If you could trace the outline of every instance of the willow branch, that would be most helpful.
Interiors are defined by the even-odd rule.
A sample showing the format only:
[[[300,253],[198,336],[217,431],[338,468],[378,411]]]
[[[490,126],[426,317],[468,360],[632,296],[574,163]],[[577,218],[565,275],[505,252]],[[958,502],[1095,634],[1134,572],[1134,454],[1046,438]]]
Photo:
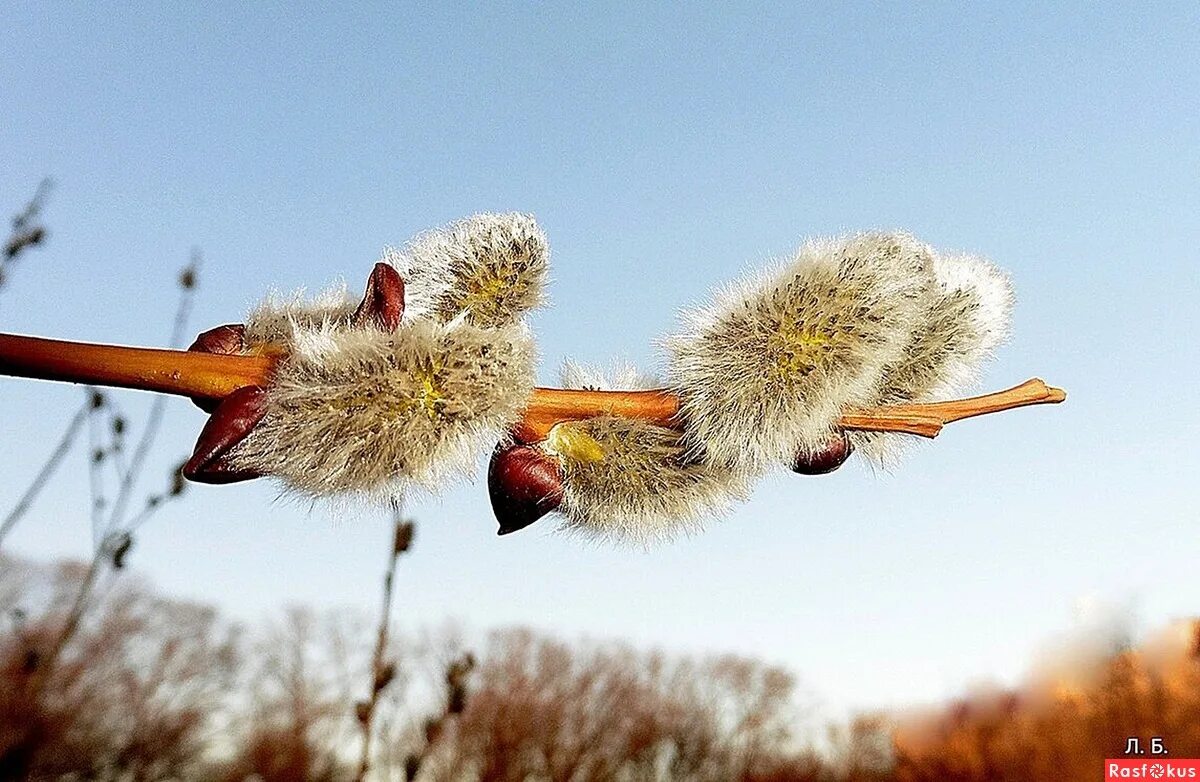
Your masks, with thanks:
[[[241,387],[268,382],[275,359],[259,355],[229,356],[169,350],[93,344],[15,335],[0,334],[0,374],[40,379],[128,388],[207,399],[221,399]]]
[[[280,353],[268,349],[252,355],[228,355],[93,344],[0,334],[0,374],[146,390],[217,401],[243,386],[269,384]],[[1064,402],[1066,393],[1035,378],[1006,390],[966,399],[933,403],[912,403],[846,409],[838,424],[845,429],[903,433],[935,438],[945,424],[975,416],[1039,404]],[[600,391],[536,388],[517,428],[518,437],[529,442],[542,439],[556,423],[607,415],[642,419],[668,426],[679,425],[679,398],[668,390],[624,391]]]

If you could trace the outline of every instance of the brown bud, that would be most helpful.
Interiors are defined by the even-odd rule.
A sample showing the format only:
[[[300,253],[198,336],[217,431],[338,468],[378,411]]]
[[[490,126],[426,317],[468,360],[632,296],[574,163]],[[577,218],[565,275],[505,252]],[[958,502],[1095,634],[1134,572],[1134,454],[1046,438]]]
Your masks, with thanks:
[[[405,284],[398,272],[389,264],[381,262],[376,264],[368,280],[365,293],[362,301],[352,316],[352,322],[355,327],[362,328],[372,325],[384,331],[395,331],[398,327],[403,315],[405,304]]]
[[[267,408],[267,394],[264,388],[257,386],[243,386],[221,400],[201,431],[192,454],[182,468],[183,477],[193,481],[212,484],[223,484],[252,479],[261,476],[258,472],[236,468],[227,458],[231,450],[248,436],[266,414]]]
[[[182,270],[179,277],[179,285],[185,290],[194,288],[197,280],[197,273],[194,265],[189,265]]]
[[[499,536],[523,529],[559,507],[563,498],[563,482],[557,459],[535,446],[502,444],[493,452],[488,471],[488,488],[494,514],[499,523]]]
[[[222,325],[201,333],[188,349],[189,351],[231,355],[240,354],[245,348],[245,326],[239,323]]]
[[[820,475],[829,473],[837,469],[846,461],[853,451],[853,447],[846,433],[841,431],[836,437],[819,450],[812,452],[803,451],[798,453],[792,465],[792,470],[798,474],[809,475]]]
[[[375,671],[373,686],[374,693],[377,694],[383,690],[394,680],[397,671],[394,663],[389,661],[380,665]]]
[[[111,558],[112,565],[115,570],[120,570],[124,568],[126,559],[133,546],[134,542],[132,536],[127,532],[122,532],[105,540],[105,545],[109,551]]]
[[[408,551],[412,546],[415,535],[415,524],[410,521],[396,524],[394,531],[393,548],[393,555],[397,556]]]

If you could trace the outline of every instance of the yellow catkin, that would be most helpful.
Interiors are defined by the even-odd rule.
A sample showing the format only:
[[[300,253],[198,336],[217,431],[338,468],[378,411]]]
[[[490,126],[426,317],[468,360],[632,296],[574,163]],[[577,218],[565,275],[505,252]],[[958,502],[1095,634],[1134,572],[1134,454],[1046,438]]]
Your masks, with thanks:
[[[545,445],[548,451],[579,462],[590,463],[602,462],[605,458],[605,451],[594,438],[576,425],[568,423],[562,423],[553,427],[546,438]]]

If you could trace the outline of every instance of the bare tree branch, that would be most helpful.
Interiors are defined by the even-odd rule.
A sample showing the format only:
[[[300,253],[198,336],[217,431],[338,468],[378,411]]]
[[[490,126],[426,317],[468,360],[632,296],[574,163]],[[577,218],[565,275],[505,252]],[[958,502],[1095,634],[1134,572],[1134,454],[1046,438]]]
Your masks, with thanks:
[[[415,525],[413,521],[401,518],[401,506],[397,502],[393,507],[393,531],[389,556],[383,584],[383,602],[371,666],[372,683],[368,698],[356,705],[356,714],[362,730],[362,745],[356,781],[363,782],[366,778],[370,765],[374,717],[380,696],[396,677],[396,661],[386,659],[392,605],[393,601],[395,568],[400,555],[410,550],[414,537]]]
[[[40,492],[52,476],[70,448],[91,411],[90,401],[82,406],[71,419],[60,440],[17,503],[0,524],[0,544],[29,509]]]
[[[40,182],[34,195],[27,204],[23,211],[13,218],[11,233],[4,246],[3,254],[0,258],[0,288],[6,280],[7,266],[16,260],[18,256],[30,248],[42,244],[45,240],[47,233],[45,228],[38,220],[45,200],[53,187],[52,179],[46,178]]]

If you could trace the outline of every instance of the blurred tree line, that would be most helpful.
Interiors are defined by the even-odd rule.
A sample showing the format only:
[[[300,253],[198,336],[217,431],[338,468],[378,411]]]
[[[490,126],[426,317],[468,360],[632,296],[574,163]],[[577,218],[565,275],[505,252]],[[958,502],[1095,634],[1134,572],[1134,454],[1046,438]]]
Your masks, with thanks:
[[[815,725],[797,703],[794,678],[780,668],[740,657],[716,656],[701,659],[638,651],[619,643],[568,643],[525,629],[497,630],[472,651],[453,627],[388,641],[385,681],[373,670],[372,627],[363,617],[290,608],[274,621],[252,628],[225,621],[210,607],[165,598],[131,575],[96,601],[34,700],[24,694],[43,648],[55,638],[88,565],[72,562],[45,565],[0,556],[0,604],[6,623],[0,638],[0,779],[67,780],[399,780],[515,782],[654,781],[733,782],[1000,780],[1093,780],[1105,757],[1120,757],[1129,736],[1162,737],[1174,758],[1200,755],[1200,635],[1194,622],[1179,623],[1137,648],[1112,649],[1065,663],[1051,675],[1036,674],[1018,688],[983,691],[927,710],[857,720],[812,742]],[[372,680],[377,688],[369,771],[361,765],[363,693]]]
[[[0,605],[8,622],[0,641],[0,779],[163,780],[350,780],[359,775],[361,683],[371,680],[371,627],[361,617],[290,609],[274,622],[252,629],[224,621],[211,608],[165,598],[131,575],[96,600],[34,700],[25,694],[43,647],[54,639],[88,565],[71,562],[45,566],[5,556],[0,559]],[[841,778],[832,761],[801,741],[793,678],[782,669],[732,655],[700,659],[639,652],[620,644],[566,643],[521,629],[494,632],[472,653],[458,633],[445,628],[416,639],[391,639],[387,657],[393,666],[376,704],[369,778],[440,780],[738,780],[749,782]],[[858,736],[851,765],[887,764],[881,734]]]

